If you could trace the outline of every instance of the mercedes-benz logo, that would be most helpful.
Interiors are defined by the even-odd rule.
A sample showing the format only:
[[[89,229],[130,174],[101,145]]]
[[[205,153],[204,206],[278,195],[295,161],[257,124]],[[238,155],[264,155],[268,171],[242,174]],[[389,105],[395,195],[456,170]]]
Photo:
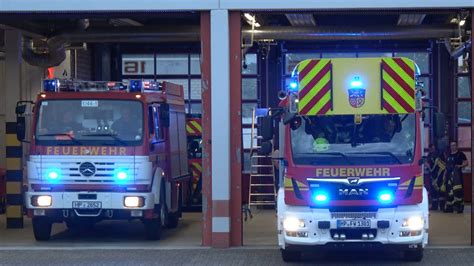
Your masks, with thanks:
[[[351,185],[358,185],[359,183],[360,177],[347,177],[348,183]]]
[[[87,177],[91,176],[95,174],[96,170],[95,166],[92,163],[88,162],[83,162],[79,167],[79,171],[82,175]]]

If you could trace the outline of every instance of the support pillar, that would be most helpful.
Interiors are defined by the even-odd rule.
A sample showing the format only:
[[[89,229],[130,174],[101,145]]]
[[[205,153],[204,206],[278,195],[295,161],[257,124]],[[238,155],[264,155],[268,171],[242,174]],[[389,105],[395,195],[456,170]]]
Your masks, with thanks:
[[[21,36],[20,32],[11,30],[5,30],[5,97],[4,97],[6,129],[6,139],[5,144],[6,148],[5,152],[6,156],[6,222],[7,228],[23,228],[23,212],[22,208],[23,204],[22,193],[23,174],[22,167],[22,149],[21,144],[16,137],[16,116],[15,112],[16,102],[20,100],[20,86],[21,82],[20,78],[22,57],[21,56]]]
[[[229,14],[228,10],[211,10],[211,83],[214,89],[211,90],[211,122],[212,126],[211,130],[212,138],[212,165],[211,169],[212,175],[212,247],[225,248],[230,246],[230,178],[231,174],[230,161],[230,82],[229,55]]]
[[[212,153],[212,144],[211,140],[212,136],[211,127],[211,53],[211,41],[210,37],[211,31],[210,27],[211,23],[211,19],[210,12],[206,11],[207,12],[201,12],[200,25],[201,51],[201,72],[202,94],[202,117],[201,121],[202,125],[202,191],[203,198],[202,203],[202,246],[212,246],[212,171],[211,173],[212,163],[211,157]]]
[[[242,63],[241,36],[241,13],[238,11],[231,11],[229,15],[230,43],[229,45],[230,53],[230,121],[231,125],[230,140],[231,182],[231,195],[230,211],[231,239],[230,246],[243,246],[242,211],[242,161],[243,157],[242,148],[242,112],[241,108],[242,104],[242,90],[241,67]]]
[[[201,13],[201,53],[202,99],[203,156],[203,236],[202,245],[220,248],[242,245],[241,177],[242,163],[242,143],[241,134],[242,130],[241,103],[241,21],[240,12],[229,12],[225,10],[212,10],[214,11]]]

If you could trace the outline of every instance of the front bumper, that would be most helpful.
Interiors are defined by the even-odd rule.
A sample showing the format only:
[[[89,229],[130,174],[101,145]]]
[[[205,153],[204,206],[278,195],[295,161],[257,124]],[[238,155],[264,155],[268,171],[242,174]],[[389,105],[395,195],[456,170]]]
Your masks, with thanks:
[[[388,245],[413,248],[424,247],[428,242],[428,230],[429,226],[428,217],[428,212],[424,202],[418,205],[402,206],[390,208],[380,208],[372,213],[370,217],[370,227],[358,229],[344,229],[338,228],[338,220],[345,220],[343,213],[332,213],[327,209],[319,209],[300,206],[291,206],[285,205],[281,196],[278,203],[278,240],[280,248],[284,249],[289,248],[295,248],[299,249],[306,246],[309,248],[320,247],[349,247],[384,246]],[[414,216],[422,217],[424,221],[423,229],[412,231],[403,225],[404,220]],[[305,226],[300,227],[291,231],[285,231],[283,222],[286,217],[293,217],[303,222]],[[360,215],[361,213],[353,212],[344,215]],[[362,238],[363,234],[373,236],[369,238]],[[320,222],[324,222],[324,226],[320,226]],[[386,226],[381,226],[380,220]],[[343,240],[340,236],[345,235]]]
[[[130,192],[27,192],[25,195],[25,204],[31,215],[52,216],[58,216],[60,213],[62,216],[97,217],[107,216],[112,219],[114,213],[118,214],[131,213],[133,212],[138,213],[142,210],[142,216],[151,211],[155,208],[154,194],[150,192],[140,193]],[[32,196],[48,195],[52,197],[52,205],[48,207],[38,207],[32,205]],[[143,198],[143,207],[124,207],[124,198],[127,196],[138,196]],[[73,208],[73,202],[77,201],[86,202],[100,202],[100,209],[77,209]],[[43,212],[39,210],[45,210]],[[118,215],[121,217],[124,215]]]

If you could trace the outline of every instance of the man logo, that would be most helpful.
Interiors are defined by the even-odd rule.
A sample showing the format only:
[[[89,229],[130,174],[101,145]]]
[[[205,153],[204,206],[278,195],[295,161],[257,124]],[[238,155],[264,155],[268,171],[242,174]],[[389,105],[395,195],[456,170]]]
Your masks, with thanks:
[[[367,189],[339,189],[339,195],[342,196],[368,196],[369,194],[369,190]]]
[[[359,182],[360,178],[358,177],[348,177],[347,179],[349,184],[352,185],[359,185]]]

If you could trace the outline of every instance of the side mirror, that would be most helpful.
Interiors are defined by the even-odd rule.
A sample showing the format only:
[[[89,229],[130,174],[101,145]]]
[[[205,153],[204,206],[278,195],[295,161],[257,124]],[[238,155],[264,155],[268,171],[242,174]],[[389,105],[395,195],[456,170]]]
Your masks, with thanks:
[[[163,127],[169,127],[170,125],[169,108],[169,104],[161,104],[159,110],[159,114],[162,128]]]
[[[438,138],[443,138],[445,135],[445,129],[446,119],[444,114],[442,113],[435,113],[434,128],[435,137]]]
[[[24,141],[26,134],[26,122],[25,117],[21,116],[17,116],[16,131],[17,139],[20,141]]]
[[[272,143],[269,141],[265,141],[261,143],[260,153],[263,155],[267,155],[272,153],[272,148],[273,150]]]
[[[273,120],[271,116],[266,116],[262,118],[261,123],[261,135],[265,141],[270,140],[273,138],[273,128],[274,130],[273,124]]]
[[[26,111],[26,105],[24,104],[20,104],[22,105],[17,105],[15,109],[15,112],[17,116],[19,115],[23,115]]]
[[[296,116],[296,114],[294,113],[287,112],[284,114],[283,123],[285,125],[286,125],[293,121],[293,120]]]

